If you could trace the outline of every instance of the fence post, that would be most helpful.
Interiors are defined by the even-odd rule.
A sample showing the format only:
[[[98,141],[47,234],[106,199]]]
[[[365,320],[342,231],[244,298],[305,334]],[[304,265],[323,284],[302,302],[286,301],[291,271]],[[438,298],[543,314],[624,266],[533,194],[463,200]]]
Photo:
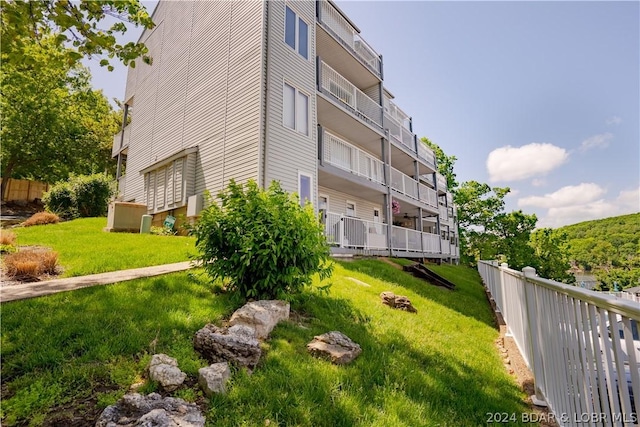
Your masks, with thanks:
[[[339,243],[339,247],[341,247],[341,249],[344,245],[344,219],[343,215],[341,215],[339,223],[339,237],[340,235]]]
[[[500,293],[500,305],[499,309],[498,309],[506,324],[506,330],[505,337],[513,337],[510,327],[511,322],[509,320],[511,317],[509,313],[510,309],[510,305],[507,299],[507,295],[505,275],[504,270],[508,269],[508,263],[501,263],[497,270],[499,275]]]
[[[537,406],[546,407],[547,405],[542,390],[546,390],[543,367],[542,346],[543,345],[538,328],[537,307],[537,300],[535,292],[535,285],[526,279],[536,277],[536,270],[531,267],[524,267],[522,271],[525,277],[524,282],[527,319],[529,330],[529,335],[532,360],[532,368],[534,379],[534,395],[531,396],[532,403]]]

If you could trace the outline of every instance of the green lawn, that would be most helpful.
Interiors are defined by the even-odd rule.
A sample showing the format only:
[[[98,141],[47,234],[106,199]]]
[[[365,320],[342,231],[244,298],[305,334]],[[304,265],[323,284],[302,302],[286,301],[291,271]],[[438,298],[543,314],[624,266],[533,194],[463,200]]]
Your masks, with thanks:
[[[195,253],[195,239],[190,237],[164,236],[128,233],[109,233],[102,231],[106,226],[106,218],[84,218],[56,224],[11,229],[17,236],[17,245],[38,245],[50,247],[59,253],[59,263],[63,268],[63,277],[77,276],[141,267],[186,261],[189,253]]]
[[[253,375],[235,372],[227,394],[214,397],[208,402],[194,384],[198,368],[207,365],[192,348],[193,334],[208,322],[222,323],[236,308],[226,296],[213,294],[213,286],[195,273],[181,273],[2,304],[2,425],[39,425],[46,416],[57,416],[62,426],[69,413],[94,421],[100,410],[124,394],[133,383],[144,382],[146,364],[154,352],[163,352],[177,358],[181,368],[188,374],[187,385],[171,394],[205,405],[208,426],[256,426],[271,425],[301,426],[484,426],[490,412],[520,413],[527,410],[523,394],[505,370],[493,341],[499,336],[476,271],[464,267],[438,266],[433,268],[458,285],[455,291],[433,287],[379,260],[337,262],[329,294],[310,289],[292,301],[293,319],[278,326],[264,346],[265,353]],[[348,366],[336,366],[308,355],[306,345],[314,335],[338,329],[363,346],[362,355]],[[415,314],[394,310],[381,304],[379,294],[385,290],[408,296],[419,312]],[[155,384],[144,383],[142,392],[154,390]]]
[[[171,394],[198,403],[205,409],[209,426],[265,425],[318,426],[474,426],[486,424],[488,413],[520,413],[527,410],[521,391],[505,370],[493,341],[499,336],[476,270],[448,265],[430,267],[458,285],[455,291],[431,286],[379,260],[363,260],[337,263],[328,294],[318,291],[319,282],[292,301],[292,319],[278,326],[264,345],[265,354],[254,374],[235,373],[227,393],[207,400],[197,388],[197,369],[208,364],[191,347],[194,333],[208,322],[222,323],[239,306],[226,296],[214,293],[216,288],[198,270],[57,294],[45,297],[2,304],[0,332],[2,390],[1,425],[65,425],[78,416],[91,425],[102,410],[125,394],[132,384],[141,383],[141,393],[155,391],[156,385],[145,380],[145,369],[152,354],[162,352],[175,357],[188,376],[185,386]],[[89,218],[52,225],[16,229],[18,244],[48,246],[59,252],[66,277],[187,260],[194,251],[193,238],[103,232],[105,218]],[[361,345],[364,352],[351,365],[339,367],[307,355],[306,345],[314,335],[339,329]],[[394,310],[381,304],[379,294],[385,290],[408,296],[419,312],[415,314]]]

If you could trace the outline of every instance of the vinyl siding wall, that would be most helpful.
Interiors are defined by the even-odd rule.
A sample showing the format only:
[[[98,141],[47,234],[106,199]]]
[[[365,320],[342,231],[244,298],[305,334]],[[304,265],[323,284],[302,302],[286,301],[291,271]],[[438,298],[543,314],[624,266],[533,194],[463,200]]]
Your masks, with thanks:
[[[315,1],[288,1],[273,0],[267,2],[268,29],[267,36],[267,68],[266,141],[264,155],[265,168],[264,173],[266,187],[273,180],[278,180],[285,191],[298,192],[298,172],[312,175],[312,194],[314,207],[316,203],[317,173],[317,130],[316,107],[315,28]],[[285,82],[294,87],[309,97],[308,136],[285,127],[283,123],[283,91]],[[308,60],[285,43],[285,9],[287,5],[308,24]]]
[[[195,160],[189,159],[187,173],[194,175],[187,188],[189,195],[203,193],[206,189],[215,194],[227,185],[231,178],[242,181],[258,177],[263,60],[263,22],[264,6],[263,2],[213,1],[160,1],[154,14],[155,28],[144,33],[141,40],[146,43],[154,60],[152,67],[138,62],[136,69],[130,70],[127,82],[127,99],[133,98],[134,110],[127,168],[126,200],[144,201],[144,178],[138,172],[188,147],[199,147]]]
[[[324,195],[329,198],[328,211],[333,213],[344,214],[346,211],[346,206],[347,200],[356,204],[356,217],[364,220],[373,221],[374,219],[374,209],[379,209],[380,213],[380,221],[384,223],[384,213],[382,210],[382,196],[379,204],[372,201],[356,197],[330,189],[318,186],[318,195]]]

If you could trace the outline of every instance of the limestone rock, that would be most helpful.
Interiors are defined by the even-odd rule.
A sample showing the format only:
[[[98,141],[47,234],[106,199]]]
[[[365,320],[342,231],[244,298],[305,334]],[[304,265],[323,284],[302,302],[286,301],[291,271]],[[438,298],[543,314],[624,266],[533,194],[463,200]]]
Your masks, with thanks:
[[[390,307],[410,312],[417,313],[417,310],[413,306],[410,301],[406,296],[402,296],[396,295],[392,292],[387,291],[380,294],[381,299],[383,304],[390,306]]]
[[[184,381],[187,375],[178,368],[178,363],[175,359],[164,354],[157,354],[152,357],[149,368],[149,378],[154,381],[158,382],[165,391],[172,391],[179,387]]]
[[[236,311],[232,316],[229,322],[230,326],[239,325],[244,325],[252,328],[256,331],[255,336],[259,339],[266,339],[270,333],[279,321],[289,319],[290,305],[288,302],[277,300],[262,300],[248,303]]]
[[[226,393],[226,383],[229,379],[231,375],[231,371],[227,362],[221,362],[219,363],[215,363],[207,367],[199,369],[199,384],[207,396],[210,396],[215,393]]]
[[[205,419],[197,406],[178,398],[167,397],[163,399],[158,393],[152,393],[147,396],[143,396],[137,393],[132,393],[126,395],[114,405],[108,406],[102,413],[96,422],[95,427],[129,427],[133,426],[146,427],[204,427]]]
[[[332,331],[327,333],[317,336],[307,345],[307,349],[312,355],[327,358],[336,364],[347,364],[359,356],[362,351],[361,347],[341,332],[337,331]]]
[[[250,371],[256,366],[261,355],[261,351],[258,340],[254,337],[245,334],[231,333],[226,329],[218,327],[212,324],[208,324],[197,332],[194,338],[194,348],[202,354],[205,358],[211,362],[230,362],[242,367],[247,367]]]

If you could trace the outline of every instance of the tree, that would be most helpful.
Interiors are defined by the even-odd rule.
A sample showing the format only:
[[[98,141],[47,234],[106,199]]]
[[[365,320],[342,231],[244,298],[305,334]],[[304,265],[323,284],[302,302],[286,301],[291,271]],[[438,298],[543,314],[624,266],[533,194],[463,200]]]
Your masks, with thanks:
[[[0,3],[2,17],[1,22],[1,47],[3,64],[20,64],[34,68],[45,64],[32,56],[24,56],[25,52],[31,49],[31,45],[53,36],[57,46],[75,47],[64,51],[64,59],[70,67],[77,64],[82,57],[106,56],[110,58],[116,57],[126,65],[135,66],[134,60],[142,55],[144,62],[150,63],[152,59],[145,55],[148,50],[144,44],[131,42],[122,45],[116,42],[116,36],[128,31],[124,21],[150,29],[154,27],[153,21],[139,0],[82,0],[73,2],[66,0],[34,0],[30,1],[6,0]],[[108,15],[116,18],[120,21],[105,29],[100,28]],[[113,69],[109,59],[103,57],[99,64]]]
[[[554,230],[550,228],[543,228],[534,231],[531,235],[530,244],[538,261],[538,265],[531,265],[537,269],[537,273],[542,277],[566,283],[575,283],[575,277],[570,273],[569,248],[567,233],[561,230]]]
[[[501,213],[504,208],[504,198],[510,191],[509,187],[501,188],[498,187],[492,188],[487,184],[482,184],[476,181],[468,181],[462,183],[454,195],[454,202],[458,208],[458,218],[460,226],[465,229],[472,227],[477,228],[481,231],[489,229],[497,214]]]
[[[323,279],[331,276],[332,266],[328,261],[330,254],[322,226],[311,205],[301,206],[298,197],[284,192],[277,181],[273,181],[267,190],[260,189],[255,181],[250,181],[244,186],[232,180],[225,191],[218,195],[220,204],[214,202],[201,213],[201,218],[191,231],[196,238],[197,257],[207,274],[213,279],[229,280],[227,289],[235,295],[244,299],[253,298],[281,298],[301,291],[304,286],[310,283],[312,275],[316,273]]]
[[[0,72],[1,95],[0,100],[2,111],[0,136],[2,140],[0,156],[3,177],[1,191],[2,197],[9,177],[33,179],[51,182],[66,179],[70,173],[87,174],[112,170],[111,149],[113,135],[118,131],[118,122],[112,108],[102,93],[91,89],[89,72],[78,63],[70,66],[67,60],[68,49],[61,48],[54,37],[49,37],[25,47],[24,54],[26,60],[24,64],[4,63]],[[31,67],[29,63],[39,63],[38,67]]]
[[[458,186],[458,182],[456,180],[456,175],[453,170],[455,162],[458,159],[454,156],[447,156],[444,152],[438,145],[432,142],[427,137],[423,137],[419,140],[432,149],[435,155],[437,164],[438,172],[446,178],[447,184],[447,189],[454,194]]]

